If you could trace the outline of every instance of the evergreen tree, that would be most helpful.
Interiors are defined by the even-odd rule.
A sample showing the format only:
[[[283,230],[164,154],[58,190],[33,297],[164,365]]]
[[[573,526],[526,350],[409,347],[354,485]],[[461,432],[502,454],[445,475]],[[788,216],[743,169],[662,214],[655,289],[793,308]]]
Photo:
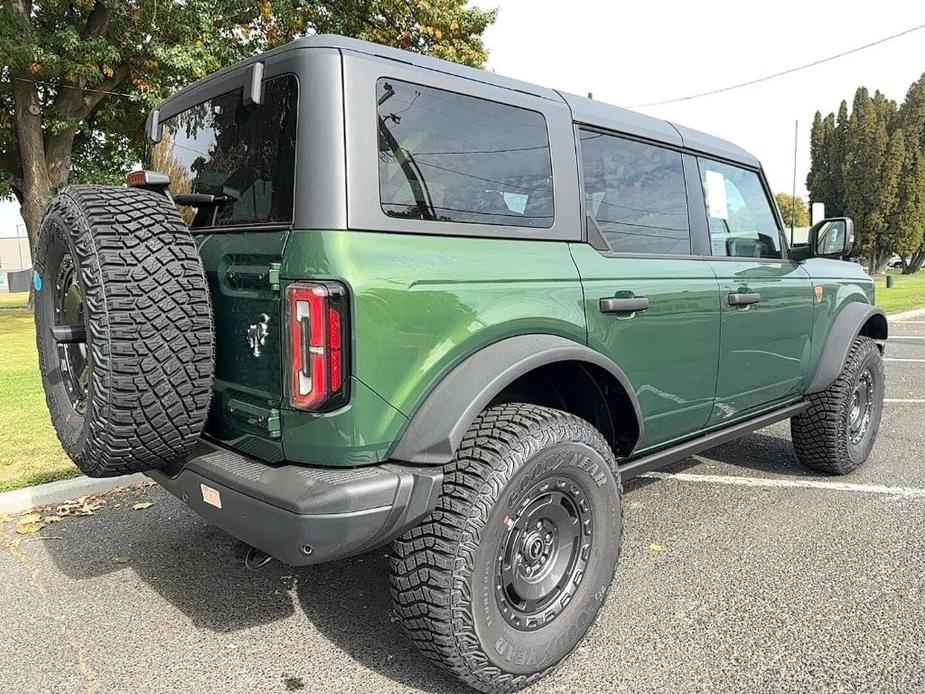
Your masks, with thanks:
[[[830,146],[830,167],[832,174],[832,204],[830,209],[827,205],[827,216],[843,216],[845,212],[845,189],[843,172],[846,158],[849,120],[847,101],[842,100],[839,107],[838,114],[833,123],[833,134]]]
[[[923,158],[925,158],[925,73],[909,89],[898,114],[898,121],[906,136],[906,155],[899,196],[900,201],[896,224],[897,228],[894,251],[903,258],[903,273],[913,273],[919,270],[925,260],[925,177]],[[910,263],[905,261],[910,256]]]

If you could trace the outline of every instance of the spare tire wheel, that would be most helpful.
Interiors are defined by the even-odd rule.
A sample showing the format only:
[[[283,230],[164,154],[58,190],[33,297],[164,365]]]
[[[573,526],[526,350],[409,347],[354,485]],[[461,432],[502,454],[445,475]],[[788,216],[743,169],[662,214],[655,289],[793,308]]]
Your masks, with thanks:
[[[147,190],[97,186],[74,186],[66,189],[52,201],[43,221],[34,257],[35,313],[40,370],[51,420],[65,451],[87,476],[106,477],[153,469],[168,469],[184,460],[199,437],[208,412],[213,374],[213,326],[208,288],[195,242],[169,198]]]

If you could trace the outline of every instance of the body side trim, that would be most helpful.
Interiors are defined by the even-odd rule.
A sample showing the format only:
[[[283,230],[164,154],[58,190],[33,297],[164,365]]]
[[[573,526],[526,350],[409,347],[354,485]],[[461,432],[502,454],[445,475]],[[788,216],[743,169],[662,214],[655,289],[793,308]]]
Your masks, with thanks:
[[[641,439],[643,428],[641,409],[632,386],[623,371],[611,360],[586,346],[562,337],[545,334],[531,334],[507,338],[475,352],[448,374],[420,405],[391,455],[391,459],[422,464],[440,464],[448,462],[454,454],[465,433],[481,411],[508,385],[521,376],[539,367],[556,362],[575,361],[593,364],[608,371],[623,387],[633,405]]]
[[[880,316],[885,327],[887,322],[884,310],[857,300],[844,306],[835,318],[829,331],[812,380],[807,390],[807,394],[817,393],[826,389],[835,381],[845,362],[854,339],[859,335],[866,322],[874,316]]]

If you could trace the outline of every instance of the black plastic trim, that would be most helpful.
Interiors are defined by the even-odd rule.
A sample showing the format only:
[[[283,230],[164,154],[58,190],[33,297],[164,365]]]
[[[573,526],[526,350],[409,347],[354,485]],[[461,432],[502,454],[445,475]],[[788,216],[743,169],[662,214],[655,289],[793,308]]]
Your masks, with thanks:
[[[287,564],[298,566],[333,560],[361,553],[390,541],[417,524],[435,507],[444,475],[440,468],[416,467],[391,463],[361,468],[327,468],[296,465],[271,466],[210,442],[202,441],[178,474],[172,477],[156,470],[146,473],[210,523]],[[221,508],[205,502],[203,485],[217,491],[221,500]]]
[[[833,383],[843,368],[852,344],[861,331],[865,323],[876,314],[882,317],[886,325],[886,316],[883,310],[869,304],[858,301],[847,304],[836,317],[829,331],[813,378],[807,390],[808,394],[821,392]]]
[[[808,402],[800,402],[744,421],[707,434],[692,440],[652,454],[644,456],[620,465],[621,479],[625,481],[644,473],[657,469],[699,453],[708,449],[738,438],[754,431],[799,414],[808,407]]]
[[[479,413],[508,385],[521,376],[539,367],[556,362],[573,361],[589,363],[605,369],[620,383],[632,403],[639,433],[637,441],[642,438],[644,427],[641,410],[633,388],[625,373],[610,359],[584,345],[562,337],[548,334],[529,334],[504,339],[474,353],[454,368],[427,397],[414,415],[392,454],[391,458],[412,463],[433,465],[449,462],[466,432]]]

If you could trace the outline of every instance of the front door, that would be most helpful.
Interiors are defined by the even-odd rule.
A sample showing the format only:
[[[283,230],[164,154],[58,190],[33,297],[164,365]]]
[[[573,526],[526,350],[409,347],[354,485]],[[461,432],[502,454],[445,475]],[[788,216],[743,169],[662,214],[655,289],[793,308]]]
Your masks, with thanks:
[[[701,429],[711,416],[717,373],[720,310],[718,286],[708,258],[695,258],[692,253],[685,161],[696,175],[696,160],[675,150],[582,128],[580,132],[583,185],[591,243],[570,246],[583,286],[589,345],[618,363],[631,383],[642,410],[644,430],[637,452],[691,435]]]
[[[814,293],[809,275],[801,265],[788,259],[777,218],[759,172],[700,157],[699,166],[705,194],[713,258],[710,264],[719,282],[722,311],[720,357],[715,404],[710,424],[719,424],[797,397],[801,394],[809,353],[812,328]]]

